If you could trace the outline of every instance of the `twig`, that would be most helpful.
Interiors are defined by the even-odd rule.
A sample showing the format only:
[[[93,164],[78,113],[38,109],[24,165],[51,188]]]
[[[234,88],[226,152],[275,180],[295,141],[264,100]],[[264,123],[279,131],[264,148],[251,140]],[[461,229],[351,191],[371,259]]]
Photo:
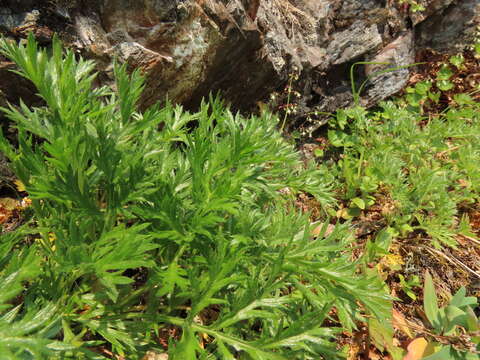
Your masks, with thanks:
[[[457,234],[465,238],[466,239],[471,241],[480,246],[480,241],[472,237],[462,234]]]
[[[477,272],[473,270],[459,260],[454,257],[450,255],[450,257],[440,251],[437,250],[426,246],[422,246],[420,247],[426,250],[431,254],[435,256],[436,255],[438,255],[444,258],[451,263],[455,265],[457,265],[461,267],[468,272],[479,278],[480,278],[480,274]]]

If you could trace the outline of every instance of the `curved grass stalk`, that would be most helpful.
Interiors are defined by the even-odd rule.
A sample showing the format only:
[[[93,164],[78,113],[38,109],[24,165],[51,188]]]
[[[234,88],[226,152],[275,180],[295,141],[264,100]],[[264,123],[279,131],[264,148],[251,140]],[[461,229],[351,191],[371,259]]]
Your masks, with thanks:
[[[425,62],[414,63],[412,64],[392,67],[382,70],[373,73],[366,78],[362,83],[358,89],[358,91],[356,90],[354,74],[354,69],[356,65],[389,65],[392,63],[384,62],[378,62],[360,61],[362,62],[357,62],[353,64],[350,68],[350,75],[351,87],[354,101],[355,105],[359,105],[360,95],[362,91],[365,86],[371,79],[375,77],[386,73],[404,69],[418,65],[425,64]]]

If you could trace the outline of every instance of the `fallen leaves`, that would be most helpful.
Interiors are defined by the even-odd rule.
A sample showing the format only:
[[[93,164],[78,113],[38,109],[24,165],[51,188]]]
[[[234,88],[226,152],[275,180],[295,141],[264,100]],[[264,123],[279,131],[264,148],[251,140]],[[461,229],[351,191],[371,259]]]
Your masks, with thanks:
[[[315,226],[313,230],[311,230],[311,235],[316,238],[316,237],[320,236],[327,237],[334,231],[335,227],[333,224],[327,224],[319,222],[314,222],[316,223],[311,224]]]
[[[16,208],[20,207],[20,203],[17,199],[10,198],[6,197],[8,198],[0,198],[0,225],[6,223],[13,215]]]
[[[19,216],[22,210],[23,210],[31,205],[31,200],[28,198],[26,198],[19,200],[8,197],[4,198],[0,198],[0,225],[6,224],[6,223],[11,221],[14,218]]]
[[[400,312],[395,309],[393,309],[393,314],[392,312],[393,318],[393,325],[395,329],[399,330],[409,337],[411,340],[413,337],[413,335],[408,324],[406,319],[405,318]]]
[[[0,198],[0,225],[8,222],[17,214],[22,210],[27,207],[31,205],[31,200],[26,197],[22,199],[16,199],[9,197]],[[14,182],[16,188],[18,192],[26,192],[25,185],[21,181],[17,179]]]

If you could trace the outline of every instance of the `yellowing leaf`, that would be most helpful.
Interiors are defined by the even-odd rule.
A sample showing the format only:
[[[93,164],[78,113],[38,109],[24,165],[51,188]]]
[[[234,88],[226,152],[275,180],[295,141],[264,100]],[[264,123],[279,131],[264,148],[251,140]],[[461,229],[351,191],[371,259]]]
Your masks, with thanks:
[[[50,232],[49,231],[48,236],[49,241],[53,243],[56,239],[56,235],[54,233]]]
[[[19,204],[18,200],[11,198],[0,198],[0,207],[1,207],[9,211],[13,210],[17,208]]]
[[[348,209],[346,208],[342,208],[337,211],[336,216],[339,218],[348,219],[350,218],[348,213]]]
[[[56,236],[53,232],[49,232],[48,235],[48,239],[49,243],[44,240],[43,238],[39,238],[34,241],[36,241],[46,247],[49,248],[53,251],[57,250],[56,249],[55,240],[56,240]]]
[[[458,182],[461,187],[468,188],[472,185],[471,184],[468,180],[463,179],[459,179]]]
[[[419,360],[423,358],[425,354],[426,350],[428,346],[428,342],[422,337],[421,338],[417,338],[412,341],[408,346],[407,349],[408,353],[407,354],[404,358],[403,360]]]
[[[385,262],[391,269],[401,267],[401,265],[404,265],[404,262],[403,257],[397,254],[389,254],[385,256]]]
[[[366,206],[364,200],[360,198],[357,197],[357,198],[352,199],[352,203],[358,207],[359,208],[363,210],[364,210]]]
[[[393,336],[393,329],[390,324],[384,324],[380,322],[375,318],[371,318],[368,322],[369,328],[369,334],[372,341],[376,348],[383,352],[385,348],[392,344]]]
[[[14,183],[16,187],[19,192],[25,192],[26,190],[25,186],[22,181],[21,181],[18,179],[14,181]]]

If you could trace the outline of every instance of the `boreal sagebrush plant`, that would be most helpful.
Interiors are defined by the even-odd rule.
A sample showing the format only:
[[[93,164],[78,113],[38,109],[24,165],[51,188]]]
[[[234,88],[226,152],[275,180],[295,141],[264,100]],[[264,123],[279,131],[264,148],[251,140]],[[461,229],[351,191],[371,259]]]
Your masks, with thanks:
[[[320,234],[313,239],[307,215],[296,212],[291,196],[301,191],[314,195],[325,209],[334,202],[324,173],[312,167],[305,167],[297,154],[276,129],[277,119],[269,115],[247,118],[233,114],[216,98],[204,103],[196,114],[168,104],[164,108],[156,105],[140,113],[137,106],[145,82],[137,70],[128,76],[124,66],[115,66],[116,88],[93,87],[94,63],[76,57],[70,50],[64,53],[58,40],[50,51],[39,48],[31,35],[24,46],[1,40],[0,51],[18,65],[17,73],[32,81],[46,106],[30,108],[23,103],[2,109],[18,130],[18,146],[13,148],[3,136],[0,145],[32,200],[33,217],[22,231],[2,235],[0,274],[6,290],[0,296],[0,333],[18,329],[16,338],[1,335],[0,346],[6,359],[103,358],[101,354],[114,353],[129,359],[141,359],[147,351],[167,352],[170,359],[333,359],[341,356],[333,339],[337,331],[354,328],[357,321],[373,315],[383,322],[388,317],[389,303],[378,280],[359,274],[357,264],[351,261],[347,249],[352,237],[347,224],[327,232],[327,222]],[[165,333],[173,334],[165,346]]]

